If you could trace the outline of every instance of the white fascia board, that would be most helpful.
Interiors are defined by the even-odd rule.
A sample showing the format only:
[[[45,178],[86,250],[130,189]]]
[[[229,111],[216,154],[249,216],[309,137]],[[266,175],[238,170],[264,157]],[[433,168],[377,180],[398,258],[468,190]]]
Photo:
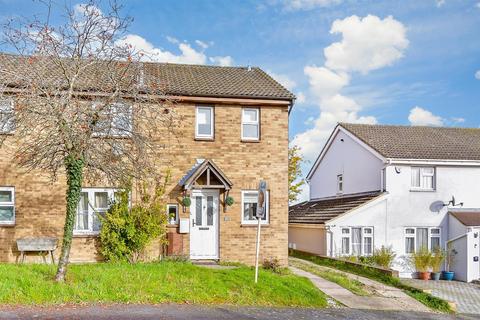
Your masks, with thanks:
[[[407,159],[393,158],[389,158],[386,162],[390,165],[428,165],[461,166],[480,166],[480,161],[476,160],[453,160],[431,159]]]
[[[340,130],[341,131],[351,138],[363,147],[368,151],[381,160],[382,162],[387,163],[387,159],[384,157],[374,149],[361,140],[353,134],[344,128],[338,123],[334,130],[328,139],[321,152],[317,158],[309,172],[306,177],[306,181],[309,182],[311,178],[324,156],[327,152],[334,139]]]
[[[357,210],[363,209],[367,209],[372,206],[373,206],[382,201],[387,200],[387,198],[389,194],[388,191],[377,197],[368,201],[365,203],[346,212],[326,222],[325,223],[326,227],[331,225],[336,221],[341,218],[346,217],[346,216],[355,214]]]

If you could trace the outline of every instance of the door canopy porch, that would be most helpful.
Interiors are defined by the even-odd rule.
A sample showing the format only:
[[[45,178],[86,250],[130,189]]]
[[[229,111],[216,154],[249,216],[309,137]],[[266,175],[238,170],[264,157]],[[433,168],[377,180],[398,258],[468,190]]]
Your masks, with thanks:
[[[197,161],[193,167],[189,170],[185,176],[181,179],[179,184],[183,187],[184,191],[190,191],[193,189],[223,189],[228,192],[231,188],[233,184],[231,182],[212,160],[204,159],[197,159]]]

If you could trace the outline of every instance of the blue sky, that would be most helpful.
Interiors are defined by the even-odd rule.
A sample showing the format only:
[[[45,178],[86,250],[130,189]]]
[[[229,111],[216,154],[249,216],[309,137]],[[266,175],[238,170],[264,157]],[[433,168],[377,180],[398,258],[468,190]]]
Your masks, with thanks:
[[[234,65],[253,65],[261,67],[289,87],[299,98],[290,117],[290,139],[304,149],[305,156],[311,160],[319,153],[326,137],[337,121],[350,121],[389,124],[419,124],[480,127],[480,72],[475,78],[475,73],[480,70],[480,0],[363,1],[359,0],[268,0],[250,1],[193,0],[124,1],[124,13],[134,17],[128,40],[155,55],[161,61]],[[42,13],[38,2],[1,0],[0,20],[15,15],[28,15]],[[325,48],[331,48],[327,58]],[[80,2],[71,1],[72,6]]]

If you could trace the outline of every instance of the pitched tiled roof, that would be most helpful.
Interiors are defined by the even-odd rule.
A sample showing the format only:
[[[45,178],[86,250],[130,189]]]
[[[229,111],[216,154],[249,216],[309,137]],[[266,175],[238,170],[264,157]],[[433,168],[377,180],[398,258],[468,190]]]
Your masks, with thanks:
[[[244,98],[290,100],[296,98],[293,94],[258,67],[230,67],[160,63],[150,63],[143,63],[133,70],[142,70],[141,81],[150,88],[159,88],[164,94],[181,96]],[[47,57],[25,58],[17,55],[5,54],[0,53],[0,77],[4,83],[6,76],[15,79],[13,75],[24,71],[28,76],[29,68],[33,61],[41,67],[42,73],[42,79],[55,86],[62,86],[58,76],[63,71]],[[78,90],[88,90],[93,91],[108,87],[109,75],[101,71],[105,69],[106,62],[100,60],[85,70],[82,77],[78,82]]]
[[[372,193],[367,193],[331,198],[321,199],[303,202],[289,207],[289,223],[316,224],[323,224],[336,217],[354,209],[378,197],[384,193],[381,192],[370,192]]]
[[[467,226],[480,226],[480,209],[476,210],[452,210],[448,212],[452,215],[464,225]]]
[[[386,158],[414,159],[465,160],[480,160],[480,128],[431,127],[423,126],[405,126],[375,125],[340,123],[340,126],[346,129]]]

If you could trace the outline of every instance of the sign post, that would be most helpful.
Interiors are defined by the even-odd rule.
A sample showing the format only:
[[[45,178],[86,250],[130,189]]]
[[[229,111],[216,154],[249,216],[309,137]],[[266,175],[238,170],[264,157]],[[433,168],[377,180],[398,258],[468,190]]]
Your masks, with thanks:
[[[259,184],[258,192],[258,196],[257,207],[255,215],[258,221],[257,231],[256,248],[255,271],[255,283],[259,282],[258,281],[258,271],[260,244],[261,222],[262,218],[265,216],[266,210],[266,199],[267,185],[266,181],[261,180]]]

